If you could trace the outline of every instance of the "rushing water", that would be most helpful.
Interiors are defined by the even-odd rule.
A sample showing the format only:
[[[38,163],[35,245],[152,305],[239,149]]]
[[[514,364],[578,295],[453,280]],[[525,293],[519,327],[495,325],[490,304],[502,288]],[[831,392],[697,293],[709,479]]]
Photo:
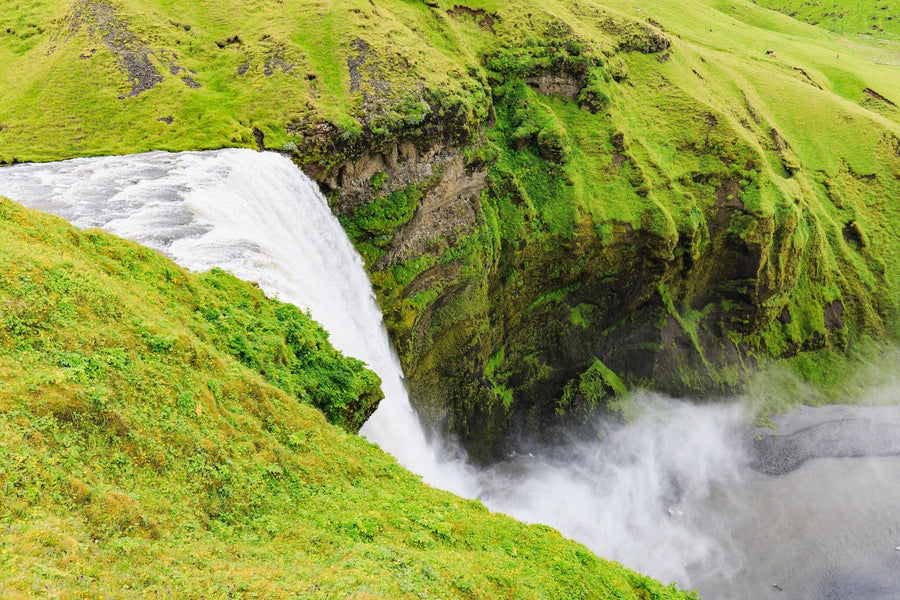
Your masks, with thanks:
[[[0,193],[34,208],[61,216],[80,228],[100,228],[160,251],[184,267],[198,272],[219,266],[242,279],[256,282],[265,293],[304,308],[328,331],[331,343],[345,354],[364,360],[381,378],[385,399],[361,432],[433,484],[462,493],[467,492],[460,469],[430,445],[408,401],[401,368],[384,329],[381,314],[361,260],[315,184],[301,173],[288,159],[277,154],[240,150],[224,150],[215,152],[151,153],[130,156],[77,159],[46,165],[21,165],[0,170]]]
[[[218,266],[257,284],[269,294],[303,307],[329,331],[333,345],[367,363],[382,377],[385,400],[361,432],[427,481],[463,495],[480,497],[489,507],[528,521],[547,523],[604,555],[665,581],[677,581],[709,598],[880,599],[900,597],[900,422],[900,410],[893,408],[865,411],[837,408],[802,411],[781,423],[778,438],[754,439],[749,414],[737,403],[701,407],[648,395],[638,401],[642,414],[629,426],[604,430],[598,440],[570,442],[477,471],[449,443],[429,439],[409,405],[398,362],[386,334],[363,265],[315,185],[282,156],[242,149],[199,153],[163,153],[75,160],[43,165],[22,165],[0,169],[0,193],[34,208],[57,214],[82,228],[99,227],[159,250],[187,268],[199,271]]]

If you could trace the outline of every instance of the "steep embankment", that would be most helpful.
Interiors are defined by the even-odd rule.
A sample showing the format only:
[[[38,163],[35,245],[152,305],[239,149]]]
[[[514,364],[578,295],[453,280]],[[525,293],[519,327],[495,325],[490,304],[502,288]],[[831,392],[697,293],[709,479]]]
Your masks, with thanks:
[[[546,527],[525,525],[489,512],[480,504],[429,488],[372,445],[329,424],[310,402],[342,424],[349,410],[356,420],[361,409],[353,403],[377,397],[377,379],[355,360],[342,357],[328,345],[325,333],[296,308],[266,299],[257,288],[218,271],[192,275],[149,250],[96,231],[84,231],[0,199],[0,482],[4,488],[0,501],[0,585],[4,597],[124,597],[153,595],[193,598],[289,597],[678,598],[685,595],[598,558]]]
[[[415,402],[429,418],[458,433],[476,457],[490,458],[520,432],[532,434],[551,422],[583,423],[599,410],[615,410],[614,398],[629,386],[642,385],[677,393],[714,394],[740,389],[758,359],[790,358],[801,375],[821,385],[859,342],[895,335],[900,282],[897,199],[900,195],[900,110],[891,92],[900,88],[896,43],[844,39],[744,1],[608,3],[587,1],[345,2],[201,2],[173,11],[167,2],[54,1],[13,10],[0,45],[6,93],[0,100],[0,160],[8,161],[151,149],[259,145],[283,149],[320,181],[367,262],[405,366]]]

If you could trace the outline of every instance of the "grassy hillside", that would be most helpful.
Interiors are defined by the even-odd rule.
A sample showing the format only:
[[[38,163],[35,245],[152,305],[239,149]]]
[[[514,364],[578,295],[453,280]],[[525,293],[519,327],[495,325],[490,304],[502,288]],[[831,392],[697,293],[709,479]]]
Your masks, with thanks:
[[[328,345],[324,333],[297,309],[264,298],[258,289],[218,271],[191,275],[155,253],[96,231],[81,231],[4,199],[0,203],[0,450],[0,525],[0,586],[4,598],[44,597],[313,598],[679,598],[685,595],[600,559],[546,527],[528,526],[489,512],[480,504],[429,488],[371,444],[332,425],[304,399],[326,407],[374,392],[375,378],[356,361],[343,358]],[[247,348],[234,349],[245,336],[259,343],[256,363],[246,361]],[[293,379],[282,369],[293,364]]]
[[[285,150],[323,185],[367,262],[419,407],[433,420],[460,434],[472,450],[495,453],[516,426],[529,431],[555,419],[584,421],[629,386],[640,385],[680,394],[722,394],[741,389],[756,362],[818,351],[840,360],[861,343],[895,337],[900,293],[898,205],[889,199],[900,197],[899,41],[889,35],[895,10],[882,3],[848,5],[842,23],[877,21],[884,37],[839,36],[747,0],[640,0],[627,4],[603,0],[481,0],[201,1],[185,5],[164,0],[45,0],[11,6],[0,29],[0,88],[0,161],[43,160],[90,154],[258,145]],[[802,369],[816,384],[828,384],[823,369]],[[790,13],[802,10],[786,1],[771,6]],[[812,2],[803,11],[826,11]]]
[[[24,161],[158,149],[195,149],[254,144],[253,127],[262,131],[269,147],[301,141],[321,123],[331,123],[349,140],[371,126],[378,132],[422,123],[429,105],[439,101],[463,120],[485,118],[483,81],[476,72],[486,53],[537,35],[550,23],[562,23],[586,43],[585,49],[610,54],[642,36],[638,23],[650,20],[677,37],[681,67],[712,58],[731,74],[688,86],[706,88],[721,101],[740,100],[737,87],[781,78],[807,85],[811,82],[792,67],[802,67],[818,85],[852,101],[865,100],[860,84],[890,89],[896,70],[877,65],[898,53],[895,39],[876,48],[822,35],[743,0],[730,3],[706,0],[685,6],[683,1],[633,3],[629,8],[592,1],[443,2],[343,0],[325,3],[305,0],[265,3],[240,0],[206,0],[185,5],[166,1],[43,0],[9,5],[0,18],[0,58],[6,66],[0,82],[6,92],[0,100],[0,159]],[[893,16],[874,0],[845,9],[862,21]],[[781,59],[768,59],[763,52],[775,48]],[[767,4],[790,11],[789,0]],[[797,114],[789,109],[782,119],[794,121]],[[846,54],[841,62],[833,54]]]
[[[459,40],[445,39],[440,22],[430,16],[431,9],[419,2],[392,2],[377,9],[365,0],[260,2],[240,0],[208,0],[190,3],[130,0],[123,2],[51,0],[11,5],[0,19],[0,61],[9,66],[0,77],[0,86],[9,92],[0,101],[0,160],[49,160],[65,157],[135,152],[152,149],[182,150],[255,145],[253,127],[264,133],[267,145],[277,148],[307,123],[333,122],[348,136],[361,131],[354,117],[363,102],[360,78],[379,81],[377,92],[365,98],[368,112],[388,125],[408,116],[391,111],[394,105],[407,100],[409,109],[415,114],[423,82],[452,96],[468,84],[463,75],[475,57],[460,53]],[[361,61],[353,78],[347,65],[350,59]],[[365,58],[379,56],[378,67],[365,65]],[[431,49],[450,46],[451,52],[435,52]],[[354,42],[362,36],[368,40],[362,47]]]
[[[880,41],[900,41],[900,7],[889,0],[833,0],[829,2],[819,2],[804,0],[757,0],[757,4],[786,14],[798,20],[830,30],[851,38],[865,38]]]

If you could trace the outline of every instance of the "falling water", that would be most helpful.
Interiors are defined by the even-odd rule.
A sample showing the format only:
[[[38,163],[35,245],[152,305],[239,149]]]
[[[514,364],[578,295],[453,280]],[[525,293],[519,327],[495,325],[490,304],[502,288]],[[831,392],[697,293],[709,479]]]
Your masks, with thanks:
[[[399,362],[383,327],[381,315],[362,261],[316,186],[286,158],[277,154],[234,149],[209,152],[166,153],[158,152],[130,156],[77,159],[46,165],[21,165],[1,170],[0,193],[37,209],[59,215],[80,228],[100,228],[162,252],[187,269],[201,272],[217,266],[244,280],[254,281],[269,295],[305,308],[329,333],[331,343],[345,354],[364,360],[381,378],[385,399],[365,425],[362,434],[399,459],[402,464],[435,485],[462,494],[470,493],[464,469],[452,459],[443,458],[429,442],[409,402]]]
[[[647,394],[637,399],[642,414],[628,426],[604,429],[602,439],[572,442],[476,471],[444,443],[432,445],[408,401],[399,363],[389,342],[363,264],[316,187],[285,157],[243,149],[198,153],[162,153],[74,160],[44,165],[21,165],[0,169],[0,194],[35,208],[60,215],[81,228],[98,227],[163,252],[188,269],[201,271],[217,266],[258,284],[266,293],[305,308],[329,331],[332,343],[345,353],[364,361],[381,376],[385,399],[361,432],[431,484],[471,497],[479,496],[489,507],[531,522],[547,523],[608,557],[663,580],[697,588],[709,598],[884,599],[900,597],[900,479],[900,445],[900,409],[885,409],[883,414],[803,412],[780,424],[784,438],[766,437],[753,446],[750,414],[736,403],[700,407]],[[839,458],[858,454],[886,456],[864,460]],[[896,397],[894,389],[880,393]]]

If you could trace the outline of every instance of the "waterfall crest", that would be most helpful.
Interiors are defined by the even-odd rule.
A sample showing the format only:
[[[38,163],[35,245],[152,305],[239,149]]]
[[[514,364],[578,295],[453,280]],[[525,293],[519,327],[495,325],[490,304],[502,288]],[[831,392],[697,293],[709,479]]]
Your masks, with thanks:
[[[385,398],[360,432],[430,484],[467,496],[473,493],[464,461],[443,456],[429,441],[408,399],[399,362],[384,328],[381,314],[362,261],[315,184],[282,155],[241,149],[174,153],[156,152],[137,155],[76,159],[45,165],[20,165],[3,169],[0,179],[0,193],[28,206],[63,217],[80,228],[99,228],[159,251],[187,269],[201,272],[217,266],[244,280],[255,281],[266,294],[305,309],[328,331],[331,343],[345,354],[362,360],[381,377]]]

